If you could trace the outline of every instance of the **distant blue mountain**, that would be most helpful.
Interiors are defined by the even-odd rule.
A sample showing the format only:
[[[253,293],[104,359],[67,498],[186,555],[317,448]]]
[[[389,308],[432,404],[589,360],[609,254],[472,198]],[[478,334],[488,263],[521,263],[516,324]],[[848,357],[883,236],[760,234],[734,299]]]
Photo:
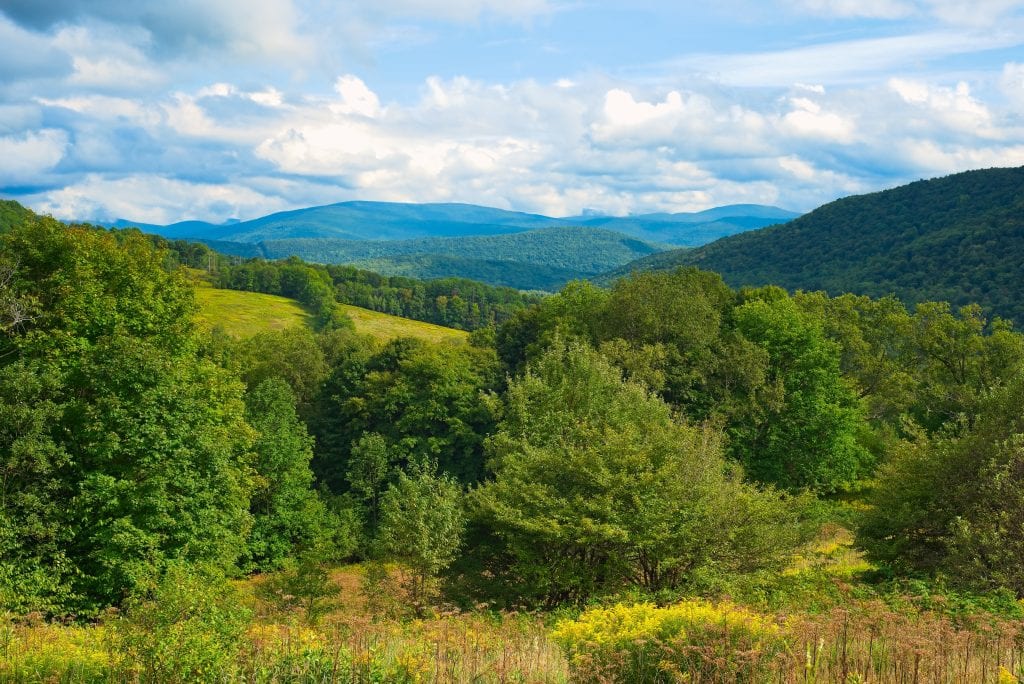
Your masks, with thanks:
[[[402,240],[437,237],[494,236],[554,227],[581,226],[609,230],[647,241],[683,246],[698,246],[722,237],[790,220],[799,214],[774,207],[757,205],[731,205],[694,213],[654,214],[620,217],[590,215],[564,218],[558,218],[466,204],[411,204],[380,202],[353,201],[276,213],[253,220],[215,224],[199,221],[186,221],[163,226],[121,220],[113,224],[118,227],[135,226],[168,238],[250,243],[287,239],[328,238],[347,240]]]

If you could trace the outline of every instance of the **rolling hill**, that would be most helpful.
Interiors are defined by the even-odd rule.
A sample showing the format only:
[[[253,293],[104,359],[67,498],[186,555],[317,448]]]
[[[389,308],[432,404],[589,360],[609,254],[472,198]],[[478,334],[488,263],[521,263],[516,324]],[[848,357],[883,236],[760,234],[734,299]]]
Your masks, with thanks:
[[[607,281],[633,270],[664,269],[690,265],[721,273],[731,286],[775,284],[791,289],[825,290],[833,294],[849,292],[878,296],[894,293],[908,303],[939,299],[957,305],[978,302],[989,312],[1024,323],[1024,167],[972,171],[834,201],[786,224],[728,237],[693,250],[676,250],[646,257],[597,279]]]
[[[259,243],[272,240],[318,238],[349,240],[406,240],[420,238],[502,235],[553,227],[580,226],[601,228],[622,233],[638,239],[688,246],[702,244],[720,237],[793,219],[797,213],[774,207],[748,204],[720,207],[694,213],[652,214],[621,217],[592,215],[558,218],[466,204],[413,204],[355,201],[282,212],[251,220],[215,224],[199,221],[186,221],[163,226],[120,220],[110,225],[114,227],[137,226],[143,230],[174,239],[183,238],[245,243]]]
[[[734,205],[693,213],[665,213],[618,217],[591,215],[557,218],[465,204],[410,204],[379,202],[348,202],[283,212],[248,221],[230,221],[219,225],[189,220],[165,226],[118,221],[113,227],[135,226],[166,238],[202,241],[220,252],[244,257],[283,258],[296,255],[310,262],[359,265],[386,274],[423,278],[460,277],[528,290],[553,290],[574,279],[592,277],[637,258],[677,246],[698,246],[718,238],[788,220],[798,215],[780,208],[757,205]]]
[[[571,280],[594,276],[643,256],[670,249],[668,245],[646,242],[613,231],[589,227],[552,227],[512,234],[399,240],[343,240],[332,238],[303,238],[264,241],[256,244],[201,240],[218,251],[245,257],[261,256],[267,259],[280,259],[295,255],[309,262],[332,264],[351,264],[387,275],[402,275],[420,279],[459,277],[526,290],[554,290]]]

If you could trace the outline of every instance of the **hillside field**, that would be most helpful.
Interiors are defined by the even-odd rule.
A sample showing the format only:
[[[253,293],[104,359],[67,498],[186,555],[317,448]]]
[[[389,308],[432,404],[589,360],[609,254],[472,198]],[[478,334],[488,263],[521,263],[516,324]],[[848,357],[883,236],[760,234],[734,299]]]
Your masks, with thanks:
[[[200,308],[197,318],[200,325],[209,329],[220,325],[228,335],[238,338],[248,337],[264,331],[277,331],[298,325],[311,325],[313,316],[296,301],[283,297],[258,293],[214,288],[204,280],[196,280],[196,295]],[[400,337],[414,337],[430,342],[467,339],[468,333],[463,331],[377,312],[350,305],[338,305],[353,321],[357,331],[384,341]]]
[[[196,319],[201,326],[210,329],[219,326],[231,337],[243,338],[267,331],[278,331],[294,326],[311,324],[313,316],[294,300],[274,295],[219,289],[201,281],[196,286],[196,297],[200,308]]]

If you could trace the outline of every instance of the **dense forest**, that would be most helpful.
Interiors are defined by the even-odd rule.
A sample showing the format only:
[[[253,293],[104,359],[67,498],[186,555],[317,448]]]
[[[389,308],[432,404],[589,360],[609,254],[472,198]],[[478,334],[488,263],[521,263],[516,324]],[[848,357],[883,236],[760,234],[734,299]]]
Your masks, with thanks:
[[[718,272],[733,286],[774,284],[793,290],[824,290],[834,294],[849,292],[878,297],[892,293],[908,304],[937,300],[948,301],[955,307],[977,302],[989,313],[1024,323],[1024,293],[1019,265],[1024,261],[1024,167],[971,171],[933,180],[920,181],[894,189],[836,200],[788,223],[732,236],[693,250],[662,253],[621,268],[612,277],[636,270],[660,269],[691,265]]]
[[[622,233],[596,228],[574,226],[545,228],[512,234],[395,240],[347,240],[332,238],[267,239],[256,244],[215,242],[210,245],[228,254],[279,259],[295,256],[314,263],[368,265],[384,273],[421,278],[437,275],[461,275],[467,267],[474,278],[493,284],[511,286],[520,289],[556,289],[571,280],[597,275],[646,255],[665,250],[667,246],[632,238]]]
[[[474,681],[471,663],[490,662],[484,681],[811,681],[902,681],[911,664],[979,682],[1020,667],[1019,621],[1023,618],[1024,496],[1024,336],[973,306],[921,302],[911,313],[899,299],[728,286],[719,275],[691,268],[636,274],[604,289],[579,281],[544,299],[464,282],[420,283],[298,261],[216,263],[200,248],[121,231],[63,224],[29,214],[9,218],[0,235],[0,546],[1,676],[146,681]],[[316,331],[302,326],[236,340],[194,326],[195,294],[182,264],[217,268],[217,277],[298,298],[318,313]],[[466,342],[380,341],[362,336],[329,310],[335,301],[361,297],[451,306],[458,295],[460,318],[475,302],[485,323]],[[356,577],[343,591],[360,594],[361,621],[339,622],[337,577]],[[841,571],[823,561],[837,546],[861,559],[858,569]]]

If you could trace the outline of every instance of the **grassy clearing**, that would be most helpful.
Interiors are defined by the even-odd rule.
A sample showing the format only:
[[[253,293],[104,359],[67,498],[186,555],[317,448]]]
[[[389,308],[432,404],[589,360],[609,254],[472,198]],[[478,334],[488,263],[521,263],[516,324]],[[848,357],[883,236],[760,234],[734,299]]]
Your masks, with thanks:
[[[282,330],[289,327],[312,324],[313,316],[294,300],[274,295],[215,288],[202,278],[196,278],[196,298],[200,308],[197,318],[200,325],[209,329],[219,325],[229,335],[236,338],[246,338],[261,332]],[[400,337],[415,337],[432,343],[465,340],[469,334],[463,331],[377,312],[349,305],[338,305],[341,310],[353,320],[357,332],[385,341]]]
[[[282,330],[294,326],[311,325],[313,316],[294,300],[274,295],[219,289],[199,283],[195,291],[200,310],[197,319],[200,325],[209,329],[219,326],[230,336],[238,338],[249,337],[261,332]]]
[[[394,316],[349,305],[339,305],[340,309],[353,320],[357,331],[382,340],[388,340],[400,337],[412,337],[435,343],[439,342],[465,340],[468,336],[467,332],[433,324]]]

